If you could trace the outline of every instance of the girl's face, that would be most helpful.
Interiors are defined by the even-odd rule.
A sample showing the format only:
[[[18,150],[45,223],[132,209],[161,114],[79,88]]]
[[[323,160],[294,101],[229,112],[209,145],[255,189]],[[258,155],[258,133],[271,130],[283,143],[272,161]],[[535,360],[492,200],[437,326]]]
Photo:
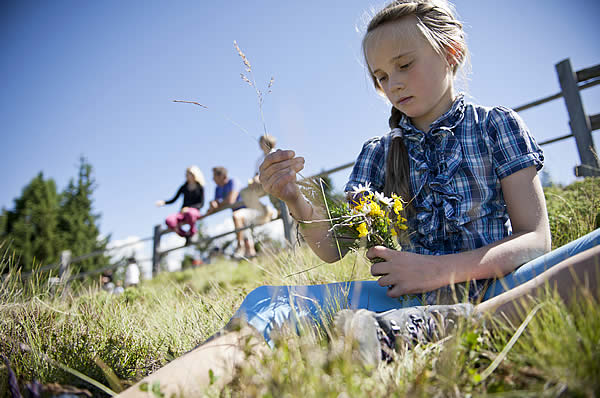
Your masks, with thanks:
[[[194,183],[195,181],[193,174],[190,171],[186,171],[186,182],[192,184],[190,183]]]
[[[444,58],[438,55],[419,31],[416,25],[416,17],[406,17],[397,21],[380,26],[371,32],[365,43],[366,55],[369,68],[381,89],[390,102],[400,111],[408,116],[416,127],[425,132],[429,131],[429,126],[452,106],[453,98],[453,75],[450,67]]]

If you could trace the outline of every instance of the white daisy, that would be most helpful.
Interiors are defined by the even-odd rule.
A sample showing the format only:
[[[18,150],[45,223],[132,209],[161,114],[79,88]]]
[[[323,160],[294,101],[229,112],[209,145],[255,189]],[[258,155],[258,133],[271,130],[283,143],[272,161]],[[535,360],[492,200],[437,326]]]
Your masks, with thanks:
[[[359,186],[354,186],[354,187],[351,192],[355,195],[367,192],[371,192],[370,189],[370,184],[368,181],[364,186],[361,184],[357,185]]]
[[[385,205],[388,207],[390,207],[392,205],[393,201],[393,199],[387,197],[383,194],[379,192],[375,192],[374,195],[375,199],[380,203]]]

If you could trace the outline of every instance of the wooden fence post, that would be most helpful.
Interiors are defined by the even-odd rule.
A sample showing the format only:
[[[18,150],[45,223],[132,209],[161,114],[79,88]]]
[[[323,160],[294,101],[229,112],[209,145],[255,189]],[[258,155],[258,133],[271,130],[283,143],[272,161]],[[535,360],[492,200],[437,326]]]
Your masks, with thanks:
[[[160,259],[160,253],[159,253],[161,234],[162,236],[161,230],[161,226],[156,224],[154,228],[153,241],[152,267],[152,273],[153,277],[157,275],[159,271]]]
[[[591,133],[591,127],[589,118],[584,109],[577,83],[577,78],[571,67],[570,59],[566,59],[555,65],[563,95],[567,108],[569,116],[569,123],[573,134],[575,138],[579,154],[582,164],[575,167],[575,175],[579,177],[592,176],[600,176],[600,165],[596,153]]]

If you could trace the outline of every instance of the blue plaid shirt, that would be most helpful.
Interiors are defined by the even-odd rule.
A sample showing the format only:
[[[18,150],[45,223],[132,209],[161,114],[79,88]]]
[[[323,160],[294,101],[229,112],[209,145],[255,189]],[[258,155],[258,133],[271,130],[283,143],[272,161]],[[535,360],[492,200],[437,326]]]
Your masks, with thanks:
[[[349,191],[360,184],[370,183],[373,190],[383,192],[385,180],[385,165],[391,143],[394,138],[403,139],[409,155],[411,199],[417,215],[408,221],[411,247],[402,248],[419,254],[442,255],[476,249],[508,236],[511,232],[510,223],[501,188],[500,180],[526,167],[533,166],[539,171],[543,165],[543,153],[516,112],[503,107],[489,108],[465,102],[464,97],[460,94],[449,110],[432,124],[429,132],[425,133],[414,127],[406,116],[401,119],[399,126],[384,136],[370,139],[365,143],[352,171],[345,189]]]

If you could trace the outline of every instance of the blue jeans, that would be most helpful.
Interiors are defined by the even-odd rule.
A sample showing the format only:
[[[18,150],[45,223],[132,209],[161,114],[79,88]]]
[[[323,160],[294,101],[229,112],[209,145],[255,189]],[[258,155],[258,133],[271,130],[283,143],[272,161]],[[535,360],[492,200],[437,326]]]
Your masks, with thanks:
[[[386,295],[387,288],[379,286],[376,281],[352,281],[317,285],[283,286],[262,286],[250,292],[232,318],[242,318],[264,335],[267,342],[272,346],[271,331],[285,324],[299,326],[302,322],[318,324],[323,319],[331,316],[341,309],[365,309],[376,312],[425,304],[422,297],[412,297],[391,298]],[[481,299],[486,300],[496,296],[529,280],[562,261],[576,254],[600,244],[600,228],[553,251],[528,262],[504,277],[493,282],[487,289]]]

